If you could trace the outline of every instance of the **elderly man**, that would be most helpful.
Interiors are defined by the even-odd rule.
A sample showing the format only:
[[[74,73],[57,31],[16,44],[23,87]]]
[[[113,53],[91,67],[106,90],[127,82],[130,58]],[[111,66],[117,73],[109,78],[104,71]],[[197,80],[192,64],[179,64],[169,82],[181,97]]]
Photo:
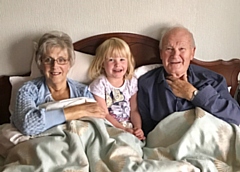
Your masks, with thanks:
[[[220,75],[209,70],[189,63],[194,58],[195,48],[196,50],[194,39],[192,33],[187,29],[183,27],[173,27],[168,29],[164,32],[160,41],[160,55],[163,65],[164,66],[153,70],[140,77],[139,81],[138,104],[139,109],[142,119],[144,133],[147,135],[158,123],[160,121],[169,115],[174,112],[182,111],[198,107],[200,107],[215,116],[227,122],[239,125],[240,121],[240,108],[238,104],[229,93],[225,79]]]

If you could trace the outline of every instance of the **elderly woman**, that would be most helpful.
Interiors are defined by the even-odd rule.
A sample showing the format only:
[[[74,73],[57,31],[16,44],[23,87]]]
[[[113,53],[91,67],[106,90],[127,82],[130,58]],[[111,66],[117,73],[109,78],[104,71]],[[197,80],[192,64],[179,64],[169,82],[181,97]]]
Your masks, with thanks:
[[[80,97],[85,97],[92,98],[91,94],[88,90],[86,86],[75,81],[67,78],[67,74],[69,70],[74,63],[74,52],[71,38],[66,33],[55,31],[43,35],[39,41],[38,48],[36,52],[36,62],[43,76],[27,82],[19,89],[17,97],[15,111],[11,118],[11,120],[15,127],[21,132],[26,135],[36,135],[52,127],[63,123],[69,120],[79,119],[85,116],[97,117],[98,118],[104,118],[106,114],[103,109],[99,107],[96,103],[86,103],[65,108],[47,111],[38,107],[40,105],[47,102],[63,100],[64,99]]]

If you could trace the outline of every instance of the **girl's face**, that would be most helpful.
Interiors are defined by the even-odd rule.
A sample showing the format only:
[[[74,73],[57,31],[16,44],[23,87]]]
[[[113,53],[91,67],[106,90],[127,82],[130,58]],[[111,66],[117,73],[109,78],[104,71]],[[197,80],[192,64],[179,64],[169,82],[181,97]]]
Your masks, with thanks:
[[[66,83],[67,75],[68,72],[70,68],[69,56],[68,55],[67,49],[62,49],[58,47],[52,47],[48,52],[44,58],[43,56],[41,67],[41,69],[46,79],[48,85],[55,85],[64,84]]]
[[[128,62],[127,58],[122,55],[118,53],[118,54],[113,53],[113,55],[108,55],[105,60],[103,65],[104,71],[105,69],[106,77],[109,79],[123,79],[126,73],[128,66]]]

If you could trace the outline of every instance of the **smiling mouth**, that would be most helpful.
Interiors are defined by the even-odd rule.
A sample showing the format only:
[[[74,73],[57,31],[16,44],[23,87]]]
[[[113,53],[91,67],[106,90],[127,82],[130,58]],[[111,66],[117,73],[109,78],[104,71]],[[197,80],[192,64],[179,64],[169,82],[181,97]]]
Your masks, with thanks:
[[[50,72],[51,75],[55,76],[61,74],[61,72]]]
[[[170,62],[170,64],[180,64],[182,62]]]
[[[115,72],[122,72],[124,70],[121,69],[119,70],[112,70]]]

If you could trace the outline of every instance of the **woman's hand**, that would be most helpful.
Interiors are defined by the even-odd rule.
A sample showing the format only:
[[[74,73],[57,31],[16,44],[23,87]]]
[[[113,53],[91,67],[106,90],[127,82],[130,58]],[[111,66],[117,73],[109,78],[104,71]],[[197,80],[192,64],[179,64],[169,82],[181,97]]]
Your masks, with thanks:
[[[132,132],[134,132],[132,128],[125,128],[124,130],[132,134],[134,133]]]
[[[86,116],[100,118],[105,118],[107,114],[106,114],[105,110],[96,103],[94,102],[86,102],[86,103],[78,105],[65,108],[64,107],[64,112],[66,120],[74,120],[79,119],[83,117],[88,117]]]

